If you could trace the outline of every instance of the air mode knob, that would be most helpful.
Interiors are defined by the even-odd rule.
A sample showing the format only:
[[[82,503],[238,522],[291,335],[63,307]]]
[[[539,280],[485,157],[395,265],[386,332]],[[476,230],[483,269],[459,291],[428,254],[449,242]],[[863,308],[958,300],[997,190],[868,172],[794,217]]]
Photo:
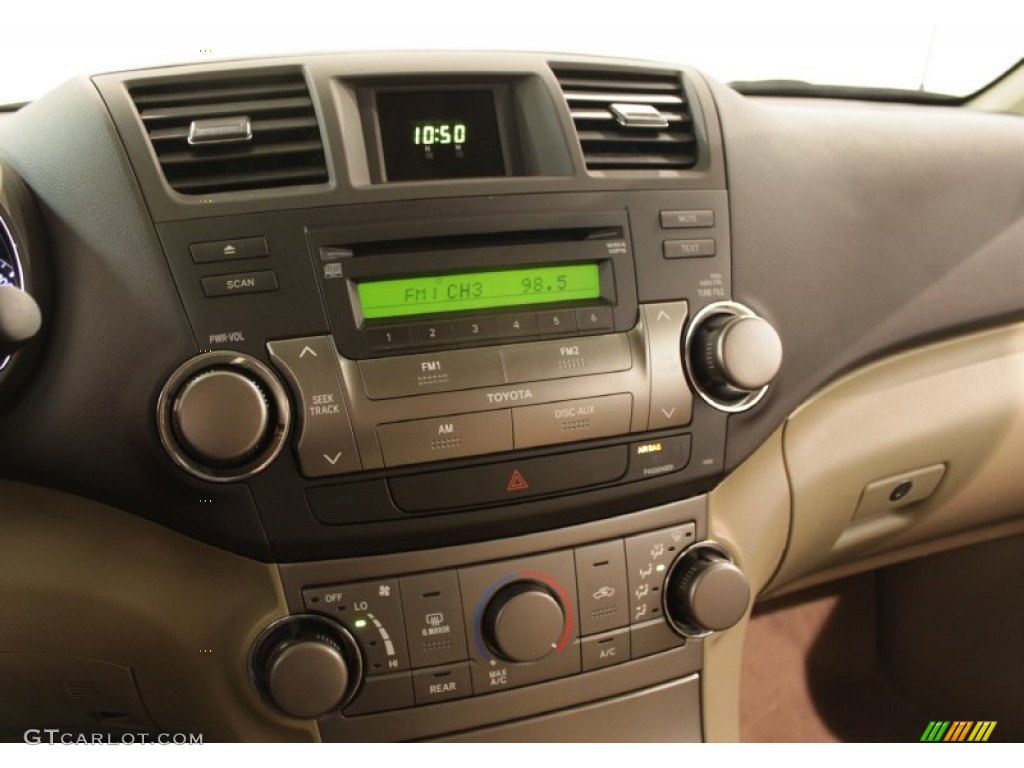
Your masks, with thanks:
[[[315,718],[344,707],[358,688],[362,673],[362,661],[355,642],[347,630],[331,621],[315,616],[295,616],[284,620],[268,629],[256,644],[251,661],[255,681],[266,698],[280,711],[297,718]]]
[[[223,482],[248,477],[263,469],[275,458],[282,448],[290,419],[290,407],[285,391],[275,375],[263,364],[250,356],[219,350],[192,358],[171,375],[161,394],[158,404],[158,425],[162,443],[174,461],[193,474],[203,479]]]
[[[782,360],[782,345],[779,335],[772,325],[741,304],[722,302],[705,308],[695,317],[687,336],[685,354],[688,369],[699,394],[708,402],[722,410],[733,412],[745,410],[759,401],[779,371]]]
[[[485,638],[492,651],[500,658],[513,662],[525,662],[536,661],[551,653],[558,645],[565,631],[566,621],[565,608],[556,596],[542,585],[536,582],[520,581],[504,586],[490,599],[483,618],[483,629]]]
[[[750,601],[750,589],[748,580],[723,549],[712,543],[700,543],[689,548],[672,564],[666,581],[665,611],[671,623],[681,635],[702,636],[732,627],[744,616]]]

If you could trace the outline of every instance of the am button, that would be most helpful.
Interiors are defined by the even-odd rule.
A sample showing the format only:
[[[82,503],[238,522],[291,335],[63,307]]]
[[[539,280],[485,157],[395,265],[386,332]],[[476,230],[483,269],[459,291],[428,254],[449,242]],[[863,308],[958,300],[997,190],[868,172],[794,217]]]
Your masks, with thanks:
[[[513,449],[512,422],[510,413],[507,409],[379,425],[377,430],[385,466],[395,466],[419,463],[505,451]]]

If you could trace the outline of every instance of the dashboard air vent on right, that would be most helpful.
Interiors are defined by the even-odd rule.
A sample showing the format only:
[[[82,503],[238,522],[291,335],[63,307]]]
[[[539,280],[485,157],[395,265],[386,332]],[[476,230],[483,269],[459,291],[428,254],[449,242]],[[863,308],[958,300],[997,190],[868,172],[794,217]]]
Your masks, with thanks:
[[[577,132],[588,170],[680,170],[694,167],[699,157],[692,116],[679,73],[669,72],[657,74],[625,70],[597,70],[556,68],[554,72],[568,104]]]
[[[324,150],[313,103],[303,74],[299,71],[271,74],[249,72],[214,79],[192,80],[169,80],[130,88],[130,93],[167,182],[179,193],[194,195],[323,183],[328,180]]]

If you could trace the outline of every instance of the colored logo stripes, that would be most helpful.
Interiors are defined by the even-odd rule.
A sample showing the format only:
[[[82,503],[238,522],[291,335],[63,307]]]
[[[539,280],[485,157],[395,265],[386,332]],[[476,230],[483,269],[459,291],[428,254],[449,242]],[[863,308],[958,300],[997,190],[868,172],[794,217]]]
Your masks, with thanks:
[[[941,741],[952,742],[981,742],[988,741],[998,721],[930,721],[920,739],[921,742],[937,742]]]

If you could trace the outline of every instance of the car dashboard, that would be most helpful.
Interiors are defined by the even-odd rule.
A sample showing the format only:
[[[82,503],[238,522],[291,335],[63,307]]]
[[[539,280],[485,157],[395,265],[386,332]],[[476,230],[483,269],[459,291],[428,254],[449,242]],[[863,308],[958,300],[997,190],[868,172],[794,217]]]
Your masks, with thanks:
[[[0,731],[11,738],[48,723],[76,732],[201,732],[208,741],[708,741],[740,738],[741,661],[754,603],[847,575],[960,551],[978,553],[954,574],[940,565],[889,593],[890,664],[931,706],[976,706],[1013,732],[1022,667],[1010,650],[1024,634],[1016,593],[1024,519],[1024,300],[1022,272],[1024,141],[1018,118],[949,107],[744,96],[695,70],[648,62],[566,55],[456,52],[322,55],[169,67],[76,79],[0,120],[0,537],[1,541]],[[973,632],[949,610],[913,618],[950,581],[985,599]],[[963,662],[946,687],[931,673],[951,653]]]

